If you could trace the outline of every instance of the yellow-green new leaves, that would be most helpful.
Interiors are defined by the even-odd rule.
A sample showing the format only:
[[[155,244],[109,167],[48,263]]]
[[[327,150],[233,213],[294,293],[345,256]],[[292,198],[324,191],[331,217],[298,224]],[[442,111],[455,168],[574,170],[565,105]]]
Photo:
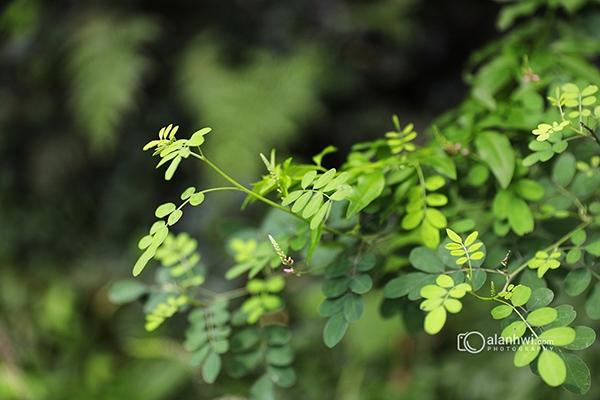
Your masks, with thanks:
[[[465,265],[469,260],[477,261],[481,260],[485,257],[485,253],[480,250],[484,244],[481,241],[477,241],[478,235],[477,231],[473,232],[463,241],[460,235],[450,229],[446,229],[446,233],[452,242],[445,245],[445,249],[450,250],[451,255],[456,258],[456,265]]]
[[[387,140],[387,143],[390,149],[393,154],[398,154],[404,151],[411,152],[416,150],[416,144],[411,143],[417,136],[417,132],[413,131],[414,126],[411,122],[402,129],[401,128],[398,118],[395,114],[393,117],[393,122],[397,131],[386,132],[385,136]]]
[[[402,229],[411,230],[421,227],[421,239],[426,246],[433,249],[437,247],[440,241],[440,237],[439,230],[447,227],[447,219],[443,213],[434,207],[440,207],[448,204],[448,199],[444,194],[436,193],[427,193],[437,191],[445,185],[445,179],[441,176],[437,175],[433,175],[424,180],[424,187],[414,186],[408,190],[407,197],[406,213],[401,222]]]
[[[291,205],[291,211],[302,216],[302,218],[310,220],[310,230],[316,230],[327,219],[332,206],[332,202],[342,200],[349,196],[352,192],[352,188],[345,183],[350,176],[347,172],[337,173],[336,169],[333,168],[318,176],[317,171],[313,170],[305,173],[301,181],[301,185],[302,189],[293,191],[286,196],[282,202],[283,207]],[[311,184],[313,189],[308,189]]]
[[[165,319],[169,318],[177,312],[181,306],[187,304],[188,300],[187,296],[183,295],[171,296],[167,297],[165,302],[157,304],[151,312],[146,315],[145,329],[148,331],[152,331],[158,328],[163,323]]]
[[[528,263],[529,268],[538,270],[538,277],[542,277],[549,269],[556,269],[560,267],[560,261],[557,260],[561,257],[561,252],[557,251],[550,253],[543,251],[539,251],[535,253],[535,258]]]
[[[455,284],[454,280],[449,275],[439,275],[436,279],[436,285],[427,285],[421,288],[420,292],[421,296],[426,299],[420,304],[420,309],[427,312],[424,323],[424,328],[427,333],[433,335],[439,332],[443,327],[446,321],[447,312],[454,313],[458,313],[462,308],[462,304],[459,299],[465,296],[466,292],[470,292],[472,289],[470,285],[466,283]]]
[[[157,168],[170,161],[171,163],[165,173],[165,179],[170,181],[182,159],[187,158],[191,154],[190,147],[196,147],[204,144],[204,136],[211,131],[211,128],[204,128],[194,133],[190,139],[182,139],[176,140],[175,135],[179,127],[171,125],[162,128],[159,132],[159,139],[151,141],[144,146],[143,150],[145,151],[156,146],[156,149],[153,155],[160,155],[161,159],[155,168]]]

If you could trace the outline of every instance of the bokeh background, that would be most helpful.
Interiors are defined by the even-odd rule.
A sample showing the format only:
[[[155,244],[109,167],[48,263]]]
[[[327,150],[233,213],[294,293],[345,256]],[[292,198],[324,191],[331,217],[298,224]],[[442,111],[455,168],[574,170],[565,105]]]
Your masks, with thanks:
[[[419,133],[440,113],[458,104],[466,91],[461,75],[470,53],[496,37],[495,21],[499,4],[485,0],[228,0],[211,1],[103,0],[5,0],[0,7],[0,399],[211,399],[230,394],[242,396],[250,383],[223,379],[211,387],[203,383],[197,371],[188,367],[188,356],[181,346],[183,319],[175,318],[154,334],[144,332],[142,304],[115,306],[106,299],[109,284],[128,275],[138,255],[137,241],[152,222],[155,206],[177,197],[186,186],[207,187],[218,179],[188,160],[168,184],[154,167],[156,161],[140,149],[167,123],[179,124],[181,136],[206,126],[214,128],[204,149],[212,160],[241,182],[254,182],[264,171],[258,154],[277,148],[279,158],[308,159],[331,143],[341,151],[326,158],[325,164],[338,165],[352,144],[377,138],[391,128],[391,114],[398,114],[402,123],[414,122]],[[367,298],[367,312],[338,348],[326,350],[321,340],[323,321],[315,313],[320,300],[319,284],[290,284],[289,304],[293,311],[298,383],[288,396],[292,399],[418,399],[455,398],[526,398],[541,387],[528,371],[515,370],[507,354],[489,358],[458,353],[453,345],[434,337],[409,338],[397,317],[386,321],[377,317],[380,297]],[[213,196],[196,212],[188,212],[181,226],[200,240],[203,259],[218,272],[232,264],[224,252],[223,236],[238,217],[250,223],[265,210],[253,207],[239,217],[241,200]]]

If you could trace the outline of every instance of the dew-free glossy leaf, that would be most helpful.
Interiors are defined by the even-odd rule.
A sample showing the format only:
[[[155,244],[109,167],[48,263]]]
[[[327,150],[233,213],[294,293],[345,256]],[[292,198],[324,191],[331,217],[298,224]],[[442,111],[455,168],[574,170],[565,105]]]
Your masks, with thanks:
[[[596,283],[586,299],[586,307],[585,305],[587,315],[591,318],[596,320],[600,319],[600,283]]]
[[[162,218],[168,215],[174,211],[175,211],[177,207],[174,203],[170,202],[169,203],[165,203],[157,207],[155,211],[155,216],[158,218]]]
[[[537,358],[540,351],[540,346],[528,344],[523,343],[516,350],[513,362],[516,367],[522,367],[528,365]]]
[[[526,286],[522,285],[517,285],[514,289],[512,293],[511,302],[516,306],[521,306],[525,304],[529,299],[531,295],[532,292],[530,288]]]
[[[567,372],[565,363],[561,357],[557,353],[547,350],[543,350],[538,360],[538,370],[544,382],[550,386],[555,387],[560,385],[566,380]]]
[[[559,327],[550,329],[543,332],[539,335],[539,339],[547,342],[551,346],[565,346],[571,344],[575,340],[576,332],[572,327]]]
[[[509,316],[512,312],[512,307],[503,304],[495,307],[491,310],[491,314],[493,318],[497,320],[505,318]]]
[[[422,247],[416,247],[410,252],[409,257],[409,261],[414,268],[425,272],[432,273],[440,273],[444,272],[445,268],[443,263],[436,253],[432,250],[428,248]]]
[[[447,316],[446,310],[443,306],[435,309],[430,312],[425,316],[424,325],[424,329],[428,334],[433,335],[437,334],[441,330],[445,324]]]
[[[534,326],[543,326],[551,323],[557,319],[558,315],[557,311],[553,308],[547,307],[543,307],[531,312],[526,319],[528,323]]]
[[[481,132],[476,136],[475,143],[481,160],[486,164],[498,181],[502,188],[507,188],[511,181],[514,173],[515,161],[514,151],[507,137],[498,133],[486,131],[488,132]]]
[[[346,331],[348,326],[348,321],[344,318],[344,313],[340,313],[335,315],[329,319],[324,328],[323,334],[323,338],[324,342],[327,347],[332,348],[342,339]]]
[[[207,357],[202,367],[202,376],[205,382],[210,384],[214,383],[221,369],[221,358],[218,354],[214,352],[210,352]]]
[[[562,385],[566,390],[579,395],[585,394],[589,391],[591,384],[591,378],[589,369],[585,363],[579,358],[571,353],[563,352],[561,356],[566,365],[567,373],[566,378]]]
[[[588,287],[590,283],[592,278],[592,274],[588,268],[585,267],[583,268],[576,269],[568,273],[564,281],[565,291],[571,296],[577,296],[585,291]]]
[[[581,350],[586,348],[592,345],[596,339],[596,335],[595,331],[591,328],[586,326],[576,326],[572,328],[575,330],[576,336],[574,341],[568,345],[564,346],[566,349],[573,350]]]

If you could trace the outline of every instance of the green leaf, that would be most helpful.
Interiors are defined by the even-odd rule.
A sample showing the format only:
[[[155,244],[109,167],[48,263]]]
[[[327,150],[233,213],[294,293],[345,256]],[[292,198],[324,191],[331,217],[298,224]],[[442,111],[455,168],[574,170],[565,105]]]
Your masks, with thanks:
[[[558,327],[547,330],[543,332],[539,335],[539,339],[547,342],[551,346],[565,346],[570,344],[574,341],[576,336],[576,332],[573,328],[569,327]]]
[[[562,385],[566,390],[579,395],[585,394],[589,391],[591,384],[591,378],[589,369],[585,363],[579,358],[571,353],[563,352],[561,356],[566,365],[567,371],[567,375]]]
[[[447,314],[446,310],[443,306],[435,309],[430,312],[425,316],[424,325],[424,329],[428,334],[433,335],[437,334],[443,327],[446,321]]]
[[[553,308],[548,307],[544,307],[536,310],[532,312],[528,315],[526,319],[529,324],[535,326],[543,326],[551,323],[557,319],[558,315],[557,311]]]
[[[423,247],[416,247],[410,252],[409,257],[409,261],[414,268],[425,272],[432,273],[440,273],[444,272],[445,268],[444,264],[438,256],[437,253],[430,249]]]
[[[278,386],[284,388],[288,388],[294,385],[296,381],[296,375],[294,369],[290,367],[278,367],[270,365],[267,368],[268,373],[270,374],[270,378],[273,383]]]
[[[593,242],[585,246],[585,250],[589,253],[597,257],[600,257],[600,240]]]
[[[448,298],[443,304],[447,311],[455,314],[461,311],[462,307],[462,303],[458,300],[453,298]]]
[[[168,181],[172,178],[178,167],[182,159],[181,155],[173,159],[173,160],[165,172],[164,178]]]
[[[447,220],[444,214],[438,210],[434,208],[427,208],[425,213],[425,217],[427,221],[429,221],[432,226],[438,229],[444,229],[447,225]]]
[[[294,359],[294,353],[292,349],[288,344],[283,346],[273,347],[268,347],[266,351],[265,358],[267,362],[271,365],[278,366],[286,366],[292,363]]]
[[[201,192],[193,194],[190,198],[190,204],[193,206],[197,206],[201,204],[204,201],[205,197],[204,193]]]
[[[425,179],[425,187],[427,191],[435,191],[439,189],[445,185],[445,179],[441,176],[437,175],[433,175],[428,177]]]
[[[266,374],[264,374],[253,384],[250,390],[249,395],[249,400],[275,400],[275,388],[272,382]]]
[[[323,334],[323,338],[324,342],[327,347],[332,348],[340,342],[344,335],[346,331],[348,326],[348,322],[345,318],[343,313],[339,313],[329,319],[324,328]]]
[[[529,299],[526,304],[526,308],[530,311],[533,311],[542,307],[544,307],[551,303],[554,297],[554,292],[548,288],[543,287],[533,290]]]
[[[592,328],[585,326],[576,326],[572,328],[575,330],[576,334],[575,340],[571,343],[565,346],[563,346],[567,349],[572,350],[581,350],[587,348],[593,344],[596,338],[596,333]]]
[[[193,353],[190,359],[190,364],[192,367],[196,367],[204,362],[211,350],[209,345],[204,345],[204,346],[197,350],[193,352]]]
[[[456,233],[450,229],[446,229],[447,236],[454,242],[457,243],[462,244],[462,238]]]
[[[195,187],[191,186],[192,187],[188,187],[181,195],[181,200],[185,200],[187,199],[195,193],[196,189]]]
[[[377,260],[375,254],[371,253],[367,253],[360,259],[356,265],[356,268],[358,271],[365,272],[369,271],[375,267]]]
[[[330,317],[343,311],[344,308],[345,296],[342,296],[334,299],[328,298],[324,299],[319,305],[318,310],[319,315],[323,317]]]
[[[356,185],[354,187],[353,195],[348,198],[349,204],[345,218],[349,219],[369,205],[374,200],[380,196],[385,186],[385,177],[382,171],[376,171],[371,173],[359,175]]]
[[[421,288],[425,285],[433,282],[435,278],[428,274],[420,272],[414,272],[402,275],[401,275],[389,281],[384,288],[384,297],[391,299],[398,298],[407,295],[412,291],[420,292]]]
[[[252,327],[251,328],[247,328],[240,331],[233,336],[231,340],[231,350],[235,352],[241,352],[246,351],[250,349],[257,344],[260,338],[259,333],[256,328]]]
[[[516,350],[513,362],[516,367],[522,367],[528,365],[537,358],[540,351],[541,346],[533,345],[527,343],[523,343]]]
[[[504,338],[522,337],[527,328],[527,326],[523,321],[519,320],[514,322],[513,322],[507,326],[507,327],[502,330],[501,335]]]
[[[327,171],[322,175],[314,182],[313,187],[315,189],[319,189],[324,186],[331,182],[336,173],[336,169],[335,168],[331,168],[331,169]]]
[[[513,183],[511,186],[517,194],[526,200],[531,201],[537,201],[543,198],[545,191],[542,185],[535,181],[531,179],[520,179]]]
[[[500,219],[504,219],[508,218],[511,211],[511,202],[514,197],[508,190],[500,189],[496,194],[492,205],[492,209],[493,213],[496,217]]]
[[[143,270],[147,264],[154,256],[156,251],[156,247],[149,247],[142,253],[138,259],[135,264],[132,272],[133,276],[138,276]]]
[[[547,350],[543,350],[538,360],[538,370],[543,380],[550,386],[555,387],[561,385],[566,380],[567,372],[565,363],[561,357],[557,353]]]
[[[576,159],[574,155],[570,153],[566,152],[561,154],[556,160],[553,166],[552,173],[552,178],[556,184],[563,187],[567,187],[572,181],[575,175],[576,171]]]
[[[181,217],[182,217],[183,213],[183,211],[179,209],[177,209],[170,214],[167,223],[170,227],[171,226],[178,222]]]
[[[136,300],[140,297],[148,292],[147,286],[137,280],[128,279],[115,282],[110,287],[108,293],[108,300],[115,304],[125,304]]]
[[[545,327],[545,329],[549,329],[557,327],[567,326],[575,319],[577,314],[573,306],[567,304],[563,304],[556,307],[555,308],[558,314],[557,319],[553,322]]]
[[[361,294],[367,293],[373,287],[373,282],[369,274],[360,274],[353,277],[350,283],[350,288],[354,293]]]
[[[290,342],[292,334],[289,328],[285,326],[279,325],[268,325],[264,328],[265,340],[269,346],[276,346],[283,345]]]
[[[323,195],[321,192],[318,192],[314,193],[311,199],[303,210],[302,215],[303,218],[309,218],[315,214],[317,213],[323,202]]]
[[[591,318],[596,320],[600,319],[600,283],[596,283],[591,291],[588,296],[586,302],[586,307],[585,305],[587,315]]]
[[[347,181],[350,176],[348,172],[342,172],[336,177],[332,180],[323,188],[323,192],[328,192],[333,190],[336,189]]]
[[[310,225],[310,229],[312,230],[316,230],[321,224],[326,217],[332,205],[331,201],[325,201],[320,208],[311,220]]]
[[[316,178],[317,172],[316,170],[311,170],[304,175],[301,181],[301,188],[306,189],[314,180]]]
[[[450,276],[446,275],[439,275],[436,279],[436,284],[441,287],[446,288],[451,288],[455,286],[455,282],[454,281]]]
[[[476,136],[475,143],[477,147],[478,153],[481,159],[488,167],[494,175],[502,188],[506,189],[509,185],[513,177],[515,165],[515,155],[509,140],[506,136],[493,132],[481,132]]]
[[[202,377],[205,382],[210,384],[214,383],[221,370],[221,358],[218,354],[214,352],[210,352],[207,357],[202,367]]]
[[[312,196],[313,192],[308,191],[302,194],[294,204],[291,209],[292,212],[297,213],[301,211],[306,205],[309,201]]]
[[[169,203],[165,203],[159,206],[155,211],[155,216],[158,218],[162,218],[168,215],[177,209],[176,205],[174,203],[170,202]]]
[[[401,225],[404,230],[412,230],[416,228],[420,224],[423,219],[425,214],[424,214],[423,210],[419,210],[411,213],[407,213],[402,220]]]
[[[510,204],[510,211],[508,217],[511,227],[516,234],[520,236],[533,231],[534,225],[534,219],[531,210],[525,201],[515,197],[511,197]]]
[[[502,319],[507,317],[511,314],[513,310],[512,307],[503,304],[495,307],[491,310],[491,314],[493,318],[497,320]]]
[[[448,292],[447,290],[439,286],[435,285],[427,285],[423,287],[422,286],[420,293],[423,298],[429,299],[433,298],[437,298],[445,296]]]
[[[433,194],[428,194],[426,197],[426,202],[428,206],[435,207],[440,207],[445,205],[448,203],[448,199],[445,195],[437,193],[431,193]]]
[[[364,304],[363,300],[361,296],[353,293],[345,296],[344,309],[344,316],[347,322],[356,322],[361,318],[364,311]]]
[[[576,269],[568,273],[564,281],[565,291],[571,296],[577,296],[585,291],[588,287],[592,279],[592,275],[589,269],[584,267],[583,268]]]
[[[528,301],[530,297],[532,292],[530,288],[521,284],[516,286],[512,292],[511,302],[512,302],[514,306],[522,306]]]
[[[306,193],[302,190],[295,190],[297,191],[293,191],[286,196],[282,201],[282,206],[286,206],[294,202],[304,193]]]

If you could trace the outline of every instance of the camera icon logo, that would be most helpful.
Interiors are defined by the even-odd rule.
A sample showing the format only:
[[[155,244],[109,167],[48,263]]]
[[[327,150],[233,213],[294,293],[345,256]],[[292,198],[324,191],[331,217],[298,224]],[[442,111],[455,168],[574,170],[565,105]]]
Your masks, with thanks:
[[[457,336],[457,350],[463,352],[468,352],[472,354],[476,354],[481,352],[484,349],[486,342],[485,338],[483,334],[477,331],[469,331],[471,332],[459,333]],[[481,344],[478,343],[481,342]]]

